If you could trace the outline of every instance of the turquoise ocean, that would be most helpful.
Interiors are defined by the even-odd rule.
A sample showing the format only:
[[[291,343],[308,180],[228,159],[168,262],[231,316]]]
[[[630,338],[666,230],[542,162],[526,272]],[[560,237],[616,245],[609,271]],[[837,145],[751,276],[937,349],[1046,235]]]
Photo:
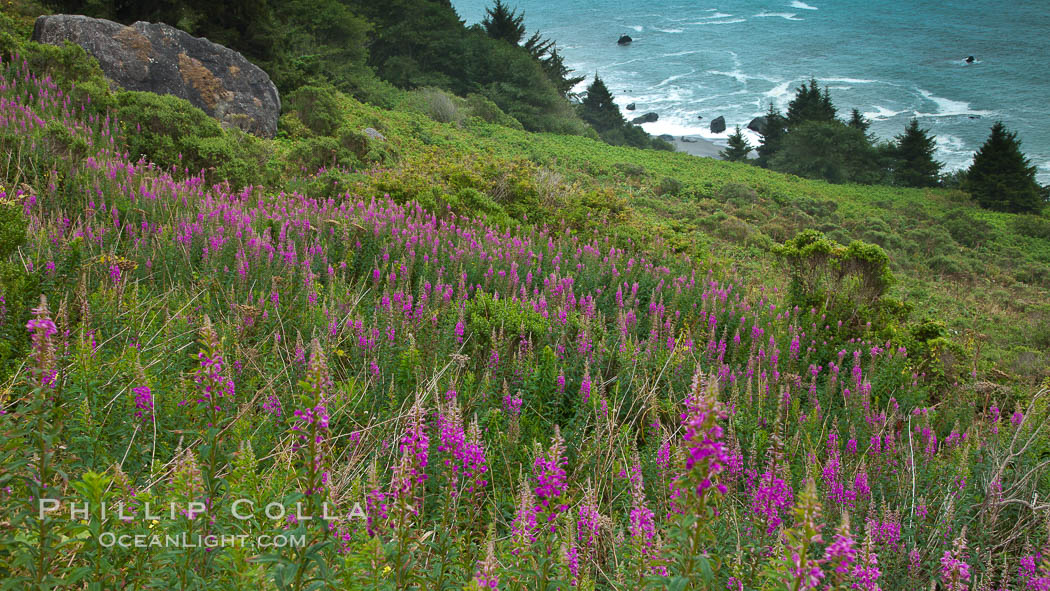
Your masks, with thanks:
[[[643,126],[650,134],[696,135],[724,144],[727,133],[711,134],[708,122],[724,115],[731,133],[735,124],[744,127],[772,103],[784,110],[799,84],[813,77],[828,88],[842,119],[855,107],[873,121],[871,131],[881,138],[893,138],[914,116],[937,137],[938,157],[949,171],[967,166],[995,120],[1002,120],[1022,140],[1022,149],[1038,169],[1040,183],[1050,183],[1050,4],[1045,0],[898,1],[894,0],[692,0],[629,1],[625,0],[513,0],[509,3],[524,12],[529,34],[537,30],[555,41],[570,67],[590,77],[597,73],[606,81],[621,108],[635,102],[637,115],[655,111],[660,120]],[[458,14],[469,24],[480,22],[492,0],[452,0]],[[615,43],[622,33],[635,40],[625,47]],[[966,64],[966,56],[975,56],[976,63]]]

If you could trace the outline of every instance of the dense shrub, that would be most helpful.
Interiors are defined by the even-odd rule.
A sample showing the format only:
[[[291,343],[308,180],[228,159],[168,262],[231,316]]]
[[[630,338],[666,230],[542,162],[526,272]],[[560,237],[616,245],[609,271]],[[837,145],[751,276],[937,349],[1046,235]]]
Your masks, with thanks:
[[[976,217],[963,209],[954,209],[946,214],[941,220],[941,224],[956,242],[970,248],[976,248],[983,244],[995,239],[994,227],[986,220]]]
[[[1018,215],[1012,220],[1012,224],[1015,231],[1023,235],[1034,238],[1050,241],[1050,219],[1044,216],[1034,215]]]
[[[284,111],[289,112],[294,112],[302,123],[315,134],[326,136],[332,136],[341,125],[343,116],[336,89],[328,86],[307,85],[297,89],[284,99]]]

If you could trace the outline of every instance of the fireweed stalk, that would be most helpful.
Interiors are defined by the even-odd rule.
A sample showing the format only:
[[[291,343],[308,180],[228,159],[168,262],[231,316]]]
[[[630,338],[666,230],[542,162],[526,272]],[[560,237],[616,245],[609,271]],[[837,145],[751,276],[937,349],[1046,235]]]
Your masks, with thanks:
[[[205,492],[206,517],[202,533],[206,535],[219,532],[213,531],[223,494],[224,481],[220,476],[226,454],[223,446],[222,435],[233,418],[229,412],[234,402],[235,387],[232,379],[228,376],[218,334],[209,316],[205,314],[200,333],[201,350],[197,354],[199,365],[194,374],[194,380],[198,387],[196,406],[202,410],[207,421],[200,454],[205,461],[202,472]],[[206,579],[216,553],[208,551],[190,551],[185,553],[187,562],[191,561],[195,553],[203,554],[199,561],[199,576]],[[191,518],[191,528],[196,521]]]
[[[682,444],[685,450],[685,470],[675,484],[686,490],[680,503],[685,512],[680,521],[680,551],[682,555],[682,574],[687,580],[691,580],[700,560],[708,561],[709,557],[704,555],[702,547],[705,537],[710,538],[710,520],[717,516],[716,502],[727,490],[719,477],[729,462],[728,451],[723,441],[724,430],[720,423],[727,418],[718,400],[718,386],[716,378],[706,379],[698,366],[694,372],[690,394],[686,401],[686,411],[682,416],[684,432]],[[717,575],[718,558],[714,557],[712,571]]]
[[[302,391],[302,408],[296,410],[293,417],[291,429],[293,441],[292,448],[299,454],[302,465],[300,472],[302,491],[306,498],[308,514],[312,518],[306,522],[316,524],[311,533],[311,543],[305,547],[296,549],[299,554],[292,588],[297,591],[302,588],[316,553],[327,537],[329,529],[320,519],[327,496],[329,481],[329,473],[326,465],[329,454],[326,434],[329,426],[328,398],[332,383],[326,357],[317,338],[311,341],[310,355],[305,378],[300,384]]]

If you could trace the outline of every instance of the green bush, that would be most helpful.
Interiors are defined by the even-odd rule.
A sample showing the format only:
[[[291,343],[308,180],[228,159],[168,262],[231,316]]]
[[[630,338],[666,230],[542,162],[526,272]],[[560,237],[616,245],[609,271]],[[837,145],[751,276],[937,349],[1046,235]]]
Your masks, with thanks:
[[[680,194],[684,186],[682,182],[672,177],[664,177],[660,182],[656,189],[656,194],[662,196],[676,196]]]
[[[739,207],[744,204],[756,203],[759,199],[758,194],[751,188],[746,185],[738,183],[727,183],[714,195],[714,199],[722,203],[731,202]]]
[[[493,102],[484,96],[476,93],[472,93],[466,96],[466,106],[471,116],[476,117],[488,123],[495,124],[515,129],[522,130],[523,126],[519,121],[508,115]]]
[[[158,165],[166,167],[176,165],[188,168],[192,173],[211,166],[211,161],[200,157],[196,149],[200,138],[213,138],[222,136],[223,131],[219,123],[186,101],[173,96],[134,91],[124,91],[117,94],[117,118],[121,123],[127,142],[127,147],[132,160],[141,155]]]
[[[949,212],[942,218],[941,223],[955,241],[964,246],[971,248],[975,248],[990,241],[994,240],[995,236],[992,224],[985,220],[977,218],[964,209],[960,208]]]
[[[312,173],[323,167],[343,166],[351,168],[359,166],[360,162],[352,152],[344,147],[336,138],[325,136],[318,136],[299,141],[290,152],[288,160],[303,172]]]
[[[1050,219],[1042,216],[1028,214],[1030,215],[1019,215],[1014,218],[1012,224],[1016,232],[1029,237],[1050,241]]]
[[[296,113],[300,121],[309,129],[316,134],[324,136],[333,136],[342,124],[343,120],[343,112],[340,106],[338,91],[329,86],[306,85],[289,94],[285,100],[285,111]]]

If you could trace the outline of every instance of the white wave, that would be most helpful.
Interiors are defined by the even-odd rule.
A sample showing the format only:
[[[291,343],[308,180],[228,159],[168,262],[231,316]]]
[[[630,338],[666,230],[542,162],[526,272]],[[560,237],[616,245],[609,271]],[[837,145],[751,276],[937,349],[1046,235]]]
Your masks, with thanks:
[[[716,11],[712,14],[707,16],[699,17],[701,19],[706,20],[723,19],[728,18],[734,15],[727,13],[719,12],[715,9],[711,9]],[[699,24],[697,23],[690,23],[693,24]]]
[[[673,53],[662,54],[661,57],[675,57],[693,54],[700,53],[700,50],[688,50],[690,51],[685,51]]]
[[[697,70],[691,70],[690,72],[682,74],[673,75],[665,79],[654,86],[654,88],[659,88],[663,86],[681,78],[694,74]]]
[[[779,108],[787,104],[788,100],[795,94],[791,88],[792,81],[785,81],[778,84],[764,94],[764,96],[772,100],[775,106]]]
[[[933,102],[937,109],[931,113],[926,113],[915,110],[915,117],[940,117],[963,116],[988,116],[996,114],[992,111],[982,110],[973,110],[968,102],[961,101],[935,96],[928,90],[918,89],[919,93],[928,101]]]
[[[729,18],[722,20],[714,20],[695,22],[690,24],[697,25],[717,25],[734,24],[739,23],[746,22],[746,19],[742,18]]]
[[[801,1],[802,0],[793,0],[790,4],[791,7],[799,9],[810,10],[818,10],[818,8]]]
[[[964,141],[960,138],[956,136],[947,134],[940,134],[935,137],[935,141],[938,149],[941,150],[953,152],[969,152]]]
[[[655,31],[672,34],[682,33],[685,31],[682,29],[670,29],[654,28]]]
[[[630,26],[629,28],[637,32],[642,32],[644,28],[645,27],[638,25],[634,25],[636,26]]]
[[[777,12],[772,12],[764,11],[753,16],[757,17],[778,17],[793,21],[801,21],[805,19],[797,18],[797,13]]]
[[[871,111],[862,113],[865,118],[872,121],[883,121],[904,113],[906,111],[895,111],[879,105],[874,105],[875,111]]]
[[[827,83],[865,84],[869,84],[879,82],[876,80],[852,78],[838,77],[840,78],[821,78],[820,81]]]
[[[759,75],[746,74],[738,69],[731,71],[726,71],[710,70],[706,71],[707,74],[723,76],[729,77],[734,79],[741,84],[745,84],[750,80],[761,80],[769,82],[779,82],[779,80]]]

